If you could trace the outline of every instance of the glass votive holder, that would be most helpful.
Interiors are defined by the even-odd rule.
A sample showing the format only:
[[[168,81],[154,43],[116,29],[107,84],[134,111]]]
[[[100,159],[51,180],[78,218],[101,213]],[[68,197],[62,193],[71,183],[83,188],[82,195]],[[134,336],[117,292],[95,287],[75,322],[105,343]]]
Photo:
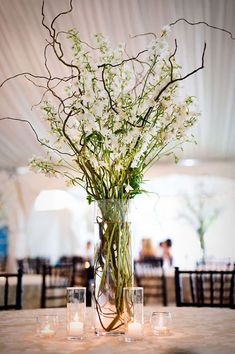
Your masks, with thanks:
[[[40,315],[36,317],[37,329],[37,334],[42,338],[49,338],[53,337],[56,333],[58,328],[59,321],[58,319],[58,315]]]
[[[86,301],[86,287],[68,287],[67,290],[67,340],[78,340],[83,338],[84,334],[85,321]]]
[[[153,312],[151,316],[151,326],[152,330],[155,335],[164,336],[170,335],[172,318],[170,312]]]
[[[125,342],[129,342],[141,340],[143,339],[144,329],[143,302],[143,287],[126,287],[123,291],[124,306],[125,316],[124,315],[125,321]]]
[[[90,283],[91,300],[92,315],[91,326],[92,329],[95,330],[96,320],[96,309],[95,292],[95,286],[93,281],[92,283]]]

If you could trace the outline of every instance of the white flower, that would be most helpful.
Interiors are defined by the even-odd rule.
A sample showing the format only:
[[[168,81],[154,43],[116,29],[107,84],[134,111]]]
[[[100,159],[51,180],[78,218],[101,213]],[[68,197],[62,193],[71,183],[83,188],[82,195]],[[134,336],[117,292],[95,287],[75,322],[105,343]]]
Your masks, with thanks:
[[[162,32],[161,36],[164,37],[162,36],[167,37],[171,34],[171,29],[170,25],[167,25],[162,28]]]
[[[93,114],[97,116],[102,117],[102,114],[104,110],[104,103],[103,105],[102,101],[96,101],[94,106],[92,108]]]
[[[91,90],[86,90],[86,92],[83,96],[82,99],[84,104],[86,105],[90,103],[91,102],[93,103],[95,100],[95,95],[93,91]]]
[[[121,171],[123,167],[120,162],[119,162],[115,164],[115,169],[116,171],[121,172]]]
[[[63,174],[75,184],[81,184],[92,196],[95,190],[94,185],[104,184],[105,188],[99,188],[102,197],[102,190],[108,192],[109,196],[117,196],[125,190],[127,194],[132,191],[129,181],[138,176],[140,181],[145,171],[156,155],[158,159],[167,152],[171,151],[175,145],[187,139],[188,128],[194,124],[199,114],[194,98],[190,97],[181,97],[181,83],[169,84],[172,78],[180,77],[181,71],[176,62],[174,57],[170,58],[173,64],[173,72],[170,64],[169,57],[172,53],[168,44],[167,37],[170,32],[170,25],[162,28],[161,38],[156,38],[148,44],[146,53],[139,53],[138,59],[127,57],[125,44],[121,44],[116,48],[112,48],[109,41],[100,34],[95,35],[95,44],[89,45],[81,40],[78,33],[70,31],[74,55],[70,62],[75,64],[79,69],[79,75],[54,87],[55,93],[64,91],[64,95],[56,106],[56,95],[52,95],[52,103],[49,98],[43,104],[43,113],[53,139],[41,141],[52,146],[61,160],[54,160],[48,155],[47,159],[32,160],[31,165],[43,172],[53,175],[59,173]],[[137,182],[133,196],[140,190]],[[75,69],[73,74],[77,75]]]
[[[125,188],[126,192],[128,193],[134,189],[128,184]]]

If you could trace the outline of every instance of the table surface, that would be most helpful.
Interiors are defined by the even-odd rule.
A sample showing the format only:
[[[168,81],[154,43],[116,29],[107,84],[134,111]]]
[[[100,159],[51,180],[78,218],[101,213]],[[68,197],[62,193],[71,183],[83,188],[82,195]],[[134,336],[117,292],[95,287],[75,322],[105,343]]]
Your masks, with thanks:
[[[0,354],[34,353],[57,354],[76,354],[80,353],[101,354],[125,354],[129,353],[166,354],[231,354],[235,353],[235,311],[230,309],[210,308],[182,308],[170,307],[166,308],[153,306],[148,306],[144,308],[145,321],[145,332],[144,339],[138,342],[126,343],[123,336],[115,337],[96,337],[92,328],[92,312],[91,308],[87,308],[86,321],[86,331],[85,338],[81,341],[68,341],[66,338],[66,308],[50,309],[22,310],[18,311],[4,311],[0,312]],[[172,332],[170,336],[160,337],[152,334],[149,321],[150,316],[153,311],[165,311],[167,310],[171,312],[173,320]],[[58,314],[59,318],[59,329],[54,338],[41,338],[36,335],[36,316],[43,314]]]

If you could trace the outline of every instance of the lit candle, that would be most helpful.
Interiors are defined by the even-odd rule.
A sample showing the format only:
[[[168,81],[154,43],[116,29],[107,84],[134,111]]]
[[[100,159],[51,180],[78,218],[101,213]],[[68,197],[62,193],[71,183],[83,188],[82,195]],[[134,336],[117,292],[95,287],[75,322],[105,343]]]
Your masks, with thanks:
[[[74,317],[74,320],[70,322],[69,327],[69,335],[72,336],[81,336],[83,333],[84,324],[78,320],[78,314],[76,313]]]
[[[69,335],[72,336],[78,336],[82,334],[83,332],[83,324],[82,322],[78,322],[72,321],[74,322],[70,322],[69,331]]]
[[[154,332],[156,332],[158,334],[162,334],[162,335],[170,333],[169,332],[169,328],[166,326],[155,326],[154,328]]]
[[[50,325],[46,325],[45,327],[40,330],[40,333],[41,337],[49,338],[50,337],[54,336],[55,332],[54,330],[50,328]]]
[[[133,322],[134,323],[129,323],[128,326],[128,337],[133,338],[138,338],[142,336],[142,327],[141,323]]]

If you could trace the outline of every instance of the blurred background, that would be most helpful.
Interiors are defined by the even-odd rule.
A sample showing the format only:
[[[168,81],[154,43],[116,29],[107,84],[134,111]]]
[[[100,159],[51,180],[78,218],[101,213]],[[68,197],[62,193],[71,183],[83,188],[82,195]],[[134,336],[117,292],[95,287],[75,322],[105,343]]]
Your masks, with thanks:
[[[192,268],[205,256],[208,260],[234,263],[235,257],[235,239],[233,235],[235,227],[235,69],[235,42],[228,33],[209,28],[204,25],[192,26],[180,21],[172,29],[172,42],[176,37],[178,42],[177,60],[182,66],[185,74],[200,66],[204,42],[206,42],[205,68],[183,82],[185,93],[197,96],[202,115],[192,132],[198,144],[186,144],[177,165],[170,159],[164,159],[152,166],[145,177],[144,189],[151,193],[136,197],[133,214],[134,256],[139,259],[144,239],[150,240],[155,256],[162,256],[161,241],[172,240],[171,252],[173,264],[185,268]],[[80,187],[68,188],[62,178],[50,178],[28,171],[28,159],[34,155],[43,155],[43,151],[29,127],[24,123],[9,121],[0,121],[0,256],[2,269],[15,270],[17,266],[16,259],[47,257],[53,265],[63,256],[85,256],[87,241],[93,242],[93,206],[88,205],[85,194]],[[235,2],[231,0],[128,0],[74,0],[72,13],[57,20],[56,28],[61,31],[76,27],[87,42],[91,40],[91,34],[101,32],[108,37],[114,47],[120,42],[126,42],[129,55],[135,55],[147,45],[149,38],[143,36],[133,39],[133,35],[149,32],[159,33],[162,27],[183,17],[192,22],[205,21],[210,24],[231,31],[235,37]],[[0,0],[0,82],[18,73],[29,72],[39,75],[45,74],[43,51],[48,34],[41,24],[41,0]],[[0,87],[0,117],[12,117],[30,120],[41,139],[47,134],[39,109],[31,109],[32,105],[40,101],[41,91],[22,77],[17,77]],[[47,0],[45,6],[46,17],[48,22],[59,12],[69,7],[69,0]],[[63,69],[51,58],[50,64],[55,73]],[[205,245],[203,250],[199,239],[203,236]],[[69,52],[68,44],[64,43],[65,53]]]

